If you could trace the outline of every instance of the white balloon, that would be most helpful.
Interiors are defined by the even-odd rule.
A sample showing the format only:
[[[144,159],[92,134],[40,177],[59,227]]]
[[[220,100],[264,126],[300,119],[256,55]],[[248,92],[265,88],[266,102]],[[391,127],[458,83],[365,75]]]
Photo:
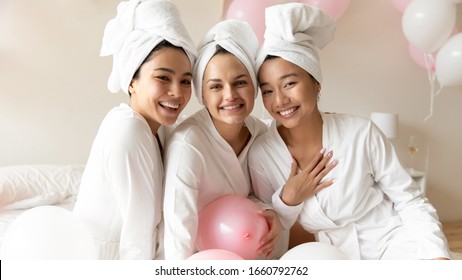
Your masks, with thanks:
[[[327,244],[319,242],[307,242],[294,247],[287,251],[280,259],[283,260],[348,260],[347,256],[338,248],[334,246]]]
[[[56,260],[97,259],[97,251],[93,239],[83,223],[68,210],[57,206],[39,206],[26,211],[17,217],[10,225],[4,235],[2,250],[2,259],[41,260]]]
[[[408,41],[425,53],[431,53],[439,49],[446,41],[450,35],[455,25],[456,19],[456,8],[455,4],[449,1],[433,0],[412,0],[403,13],[402,24],[403,32]]]
[[[462,32],[450,38],[441,48],[438,52],[436,56],[435,64],[436,72],[436,76],[440,84],[444,86],[450,87],[455,86],[462,86]]]

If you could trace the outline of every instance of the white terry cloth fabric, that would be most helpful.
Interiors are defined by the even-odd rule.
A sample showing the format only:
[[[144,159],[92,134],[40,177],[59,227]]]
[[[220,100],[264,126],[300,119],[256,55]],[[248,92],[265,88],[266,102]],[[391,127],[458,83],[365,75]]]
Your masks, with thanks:
[[[100,54],[102,56],[113,55],[113,67],[108,82],[108,90],[116,94],[120,89],[128,94],[128,88],[131,80],[135,72],[156,45],[165,40],[176,46],[183,48],[191,62],[191,66],[195,64],[196,50],[195,45],[181,20],[180,14],[174,3],[166,0],[131,0],[129,1],[123,1],[118,5],[116,17],[110,20],[106,25],[103,38],[103,42]]]
[[[345,253],[349,259],[430,259],[436,257],[445,257],[450,258],[445,237],[435,209],[402,166],[391,144],[371,120],[350,115],[321,113],[323,124],[322,145],[328,151],[334,151],[334,157],[339,160],[338,164],[323,180],[337,179],[333,185],[322,190],[297,206],[286,206],[279,197],[282,187],[286,183],[291,167],[291,155],[277,129],[278,125],[274,119],[267,132],[256,139],[249,150],[249,170],[255,194],[264,203],[273,203],[273,207],[278,213],[283,227],[288,230],[297,219],[305,230],[315,234],[317,241],[336,246]]]
[[[252,198],[252,190],[247,161],[247,154],[254,140],[260,135],[266,131],[266,126],[258,119],[253,116],[247,116],[245,124],[251,133],[251,137],[238,157],[227,142],[221,136],[216,129],[207,108],[203,108],[179,124],[169,138],[164,153],[165,178],[164,183],[165,190],[164,199],[164,251],[166,260],[185,259],[196,253],[195,242],[197,236],[198,220],[199,211],[208,203],[219,197],[229,194],[234,194]]]
[[[266,28],[264,36],[264,43],[258,54],[256,62],[256,69],[258,70],[268,55],[277,56],[282,58],[302,68],[309,73],[320,83],[322,83],[322,76],[319,59],[318,50],[321,49],[331,41],[334,37],[335,25],[335,21],[322,11],[316,7],[301,3],[289,3],[285,4],[271,6],[265,9],[265,22]]]
[[[257,80],[255,72],[255,60],[258,49],[258,40],[250,25],[247,22],[231,19],[220,22],[210,29],[198,45],[198,55],[196,63],[194,67],[194,83],[195,93],[199,103],[202,104],[202,83],[203,77],[207,64],[217,51],[217,46],[220,46],[234,55],[242,62],[248,71],[253,82],[256,94],[258,90]]]
[[[88,228],[94,239],[97,247],[99,259],[123,259],[127,260],[142,259],[163,259],[163,244],[162,203],[163,191],[162,187],[164,172],[160,148],[146,120],[126,104],[121,104],[110,111],[103,120],[93,143],[87,163],[81,179],[80,188],[73,212]],[[164,139],[162,126],[158,131],[160,139]]]

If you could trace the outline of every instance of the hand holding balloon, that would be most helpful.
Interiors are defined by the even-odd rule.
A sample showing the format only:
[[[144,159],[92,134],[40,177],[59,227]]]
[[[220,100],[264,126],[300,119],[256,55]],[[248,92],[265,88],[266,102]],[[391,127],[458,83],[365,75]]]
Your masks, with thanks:
[[[263,254],[266,258],[270,257],[277,243],[282,227],[278,215],[273,209],[268,209],[264,211],[259,211],[258,214],[265,218],[269,227],[269,233],[263,236],[260,242],[261,245],[257,252],[261,255]]]

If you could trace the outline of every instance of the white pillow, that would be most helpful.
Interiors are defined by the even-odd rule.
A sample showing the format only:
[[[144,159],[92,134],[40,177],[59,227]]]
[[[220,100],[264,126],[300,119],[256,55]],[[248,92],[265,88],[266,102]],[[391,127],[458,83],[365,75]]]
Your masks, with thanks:
[[[54,204],[59,203],[69,197],[77,195],[82,174],[84,169],[84,165],[17,165],[15,166],[0,167],[0,210],[5,210],[26,209],[37,206]]]

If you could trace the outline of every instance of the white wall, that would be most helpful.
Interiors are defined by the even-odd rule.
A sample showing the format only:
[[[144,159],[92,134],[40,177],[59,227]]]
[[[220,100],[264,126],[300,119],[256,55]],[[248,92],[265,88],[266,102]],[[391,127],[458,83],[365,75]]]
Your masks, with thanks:
[[[109,94],[105,86],[111,67],[111,57],[100,58],[99,51],[104,27],[107,21],[115,15],[117,0],[1,0],[0,5],[0,165],[47,163],[85,163],[94,136],[101,120],[109,109],[118,103],[127,101],[125,94]],[[416,166],[424,170],[428,164],[427,177],[427,194],[443,221],[462,220],[462,192],[460,175],[462,170],[462,132],[461,117],[457,114],[462,103],[462,87],[444,89],[434,102],[434,115],[428,121],[424,121],[430,110],[430,87],[426,71],[415,64],[407,52],[407,42],[401,30],[401,13],[395,9],[390,0],[350,0],[350,4],[345,14],[338,22],[335,40],[320,52],[324,78],[320,108],[325,111],[344,112],[367,116],[374,111],[394,112],[400,115],[400,136],[394,143],[404,164],[409,165],[409,157],[405,150],[409,136],[414,134],[429,144],[428,153],[420,152],[416,158]],[[178,4],[185,23],[195,41],[199,42],[200,38],[221,16],[222,2],[215,0],[173,0]],[[198,109],[199,105],[193,98],[184,113],[190,114]],[[266,115],[259,99],[254,114],[258,116]],[[462,5],[458,5],[458,29],[462,30]]]

